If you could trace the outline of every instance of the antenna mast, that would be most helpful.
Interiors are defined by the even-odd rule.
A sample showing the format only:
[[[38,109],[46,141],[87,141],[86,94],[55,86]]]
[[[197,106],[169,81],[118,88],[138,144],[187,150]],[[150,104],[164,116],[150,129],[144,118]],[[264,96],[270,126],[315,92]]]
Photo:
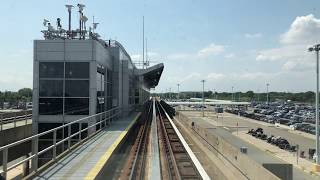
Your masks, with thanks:
[[[144,52],[145,54],[144,47],[144,15],[143,18],[143,25],[142,23],[143,27],[143,35],[142,33],[143,37],[142,36],[143,43],[143,47],[142,60],[143,58],[142,65],[142,69],[144,69]]]

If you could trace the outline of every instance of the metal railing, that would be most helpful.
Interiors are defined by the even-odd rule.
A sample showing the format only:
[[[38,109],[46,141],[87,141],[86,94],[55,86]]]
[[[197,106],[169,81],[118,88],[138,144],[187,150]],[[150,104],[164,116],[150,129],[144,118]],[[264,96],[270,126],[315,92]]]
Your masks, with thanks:
[[[118,117],[121,113],[121,108],[117,107],[107,111],[86,117],[80,119],[46,131],[29,137],[15,142],[4,146],[0,147],[0,153],[2,150],[3,161],[3,165],[1,173],[3,178],[6,179],[8,171],[24,163],[28,163],[31,159],[32,163],[32,172],[37,172],[39,168],[38,165],[38,156],[52,149],[52,157],[51,162],[55,162],[57,159],[57,146],[67,141],[67,146],[68,146],[67,150],[62,152],[63,153],[71,150],[71,148],[89,138],[102,130],[106,126],[111,124],[112,119]],[[34,146],[33,151],[30,156],[8,167],[8,149],[28,141],[32,141]],[[39,152],[38,147],[39,137],[50,134],[54,135],[53,136],[52,140],[52,144]],[[57,131],[62,129],[67,128],[68,135],[65,139],[64,135],[61,140],[57,142]],[[71,126],[79,122],[79,129],[71,135]],[[78,142],[72,145],[71,144],[71,139],[76,136],[78,136]],[[98,125],[99,129],[90,134],[89,132],[91,128],[97,127]],[[81,133],[87,131],[88,131],[88,136],[82,139]],[[88,123],[88,126],[86,128],[82,129],[82,123]],[[94,119],[96,123],[89,125],[90,120]]]
[[[25,121],[24,125],[26,125],[28,124],[28,120],[32,119],[32,111],[19,111],[21,112],[16,112],[10,113],[0,114],[0,131],[2,131],[5,124],[13,123],[14,126],[12,127],[17,127],[17,122],[21,121]]]

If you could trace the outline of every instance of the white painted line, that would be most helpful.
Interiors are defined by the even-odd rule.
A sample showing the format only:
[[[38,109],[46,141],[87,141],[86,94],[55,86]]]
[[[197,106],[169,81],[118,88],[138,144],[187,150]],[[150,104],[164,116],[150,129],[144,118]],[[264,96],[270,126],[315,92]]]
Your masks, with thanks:
[[[227,130],[230,130],[230,128],[224,126],[223,128]]]

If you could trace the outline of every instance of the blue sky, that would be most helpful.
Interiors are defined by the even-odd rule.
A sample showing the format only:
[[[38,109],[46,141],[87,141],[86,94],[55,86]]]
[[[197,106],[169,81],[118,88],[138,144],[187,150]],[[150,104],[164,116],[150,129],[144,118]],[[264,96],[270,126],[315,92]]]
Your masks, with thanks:
[[[0,82],[0,90],[16,90],[23,87],[32,87],[33,45],[33,39],[42,39],[41,29],[43,29],[42,22],[44,18],[54,21],[58,17],[62,18],[62,25],[67,29],[67,12],[63,4],[77,4],[78,2],[86,4],[85,14],[89,17],[95,16],[96,21],[100,23],[97,30],[104,39],[115,39],[122,43],[134,60],[141,60],[142,44],[141,25],[143,14],[145,18],[145,35],[148,39],[149,56],[152,61],[165,63],[165,69],[159,85],[155,90],[162,93],[170,88],[175,92],[179,82],[181,91],[201,89],[200,79],[206,79],[205,90],[230,91],[233,85],[236,91],[244,91],[251,90],[263,92],[266,90],[266,83],[270,83],[270,91],[302,91],[313,90],[315,82],[314,55],[306,52],[306,48],[320,40],[320,8],[320,2],[316,0],[303,1],[299,0],[225,0],[221,1],[213,0],[164,0],[154,1],[150,0],[134,1],[130,0],[104,1],[42,1],[38,0],[22,1],[11,0],[2,3],[0,10],[2,27],[0,31],[1,40],[0,45],[0,74],[2,78]],[[73,20],[77,19],[78,14],[74,11]],[[74,21],[73,28],[78,24]]]

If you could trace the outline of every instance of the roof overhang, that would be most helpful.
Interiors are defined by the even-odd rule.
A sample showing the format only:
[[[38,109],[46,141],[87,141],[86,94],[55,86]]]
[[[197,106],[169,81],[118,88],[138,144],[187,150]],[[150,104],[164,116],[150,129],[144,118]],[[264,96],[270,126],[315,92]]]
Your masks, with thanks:
[[[143,77],[143,80],[145,84],[148,88],[153,88],[157,86],[158,84],[164,68],[163,62],[159,64],[155,65],[145,69],[138,69],[137,73],[138,75]]]

